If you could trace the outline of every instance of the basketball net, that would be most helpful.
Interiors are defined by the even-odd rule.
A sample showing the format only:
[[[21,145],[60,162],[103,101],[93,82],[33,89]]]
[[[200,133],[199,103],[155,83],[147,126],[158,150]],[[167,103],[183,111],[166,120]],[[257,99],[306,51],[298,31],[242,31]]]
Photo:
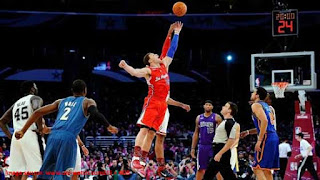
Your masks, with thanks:
[[[272,85],[274,92],[276,98],[282,98],[286,97],[284,95],[285,90],[289,84],[288,82],[275,82],[273,83],[272,84]]]

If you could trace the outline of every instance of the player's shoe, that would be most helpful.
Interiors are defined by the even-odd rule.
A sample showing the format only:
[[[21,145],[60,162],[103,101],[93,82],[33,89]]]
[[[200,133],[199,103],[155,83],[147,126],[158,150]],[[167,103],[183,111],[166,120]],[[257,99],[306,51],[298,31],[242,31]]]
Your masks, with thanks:
[[[140,177],[145,178],[146,174],[145,169],[143,168],[139,169],[137,169],[136,172]]]
[[[138,170],[143,168],[144,170],[144,166],[142,164],[141,166],[140,159],[139,157],[133,157],[131,163],[131,168],[134,169]]]
[[[157,171],[157,175],[166,179],[172,179],[175,177],[165,168],[161,168],[159,167]]]

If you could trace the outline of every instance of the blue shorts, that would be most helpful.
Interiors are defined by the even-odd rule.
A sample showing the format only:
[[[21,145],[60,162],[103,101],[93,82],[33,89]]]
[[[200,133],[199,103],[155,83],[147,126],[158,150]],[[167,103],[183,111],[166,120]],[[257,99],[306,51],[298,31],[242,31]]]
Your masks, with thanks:
[[[42,166],[40,170],[41,175],[38,176],[38,178],[45,179],[50,179],[54,176],[54,180],[69,180],[71,177],[75,166],[77,150],[76,138],[75,135],[69,132],[60,130],[53,130],[49,136],[44,154],[44,158]]]
[[[276,170],[280,169],[279,156],[279,139],[277,133],[268,133],[267,135],[266,133],[261,143],[261,152],[255,152],[253,167],[255,169],[267,169],[272,170],[270,169]]]
[[[203,170],[207,169],[208,163],[209,165],[210,160],[213,156],[213,149],[212,145],[200,145],[199,143],[198,149],[197,162],[198,164],[197,169],[199,170]]]

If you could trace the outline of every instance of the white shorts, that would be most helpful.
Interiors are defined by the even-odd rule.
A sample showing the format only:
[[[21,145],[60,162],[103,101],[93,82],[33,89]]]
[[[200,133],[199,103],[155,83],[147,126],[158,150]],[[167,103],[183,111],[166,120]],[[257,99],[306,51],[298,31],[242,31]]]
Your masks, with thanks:
[[[231,150],[231,156],[230,160],[231,168],[234,172],[238,172],[239,171],[238,160],[238,156],[237,147],[233,147]]]
[[[12,137],[10,151],[11,149],[10,156],[10,163],[8,171],[11,172],[38,172],[40,169],[42,165],[42,157],[39,144],[38,137],[37,133],[32,131],[33,130],[27,130],[22,138],[19,140],[16,139],[14,133]],[[43,151],[45,148],[44,138],[42,136],[42,141]]]
[[[168,108],[167,108],[164,119],[160,127],[159,126],[159,131],[157,131],[157,134],[166,135],[167,133],[167,129],[169,121],[170,114]]]
[[[78,144],[78,140],[76,140],[77,146],[77,151],[76,162],[74,172],[80,172],[81,170],[81,157],[80,148]]]

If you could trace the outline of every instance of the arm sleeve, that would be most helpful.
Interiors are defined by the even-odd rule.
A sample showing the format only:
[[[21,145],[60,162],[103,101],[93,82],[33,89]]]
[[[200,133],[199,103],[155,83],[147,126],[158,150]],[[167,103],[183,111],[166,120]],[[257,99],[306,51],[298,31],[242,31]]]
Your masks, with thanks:
[[[88,112],[90,116],[90,119],[93,118],[93,120],[96,120],[101,123],[106,125],[106,127],[109,127],[110,124],[102,113],[99,112],[96,106],[92,105],[88,108]]]
[[[167,36],[165,40],[162,48],[162,52],[160,56],[160,59],[162,59],[167,55],[169,47],[170,47],[171,41],[171,36]]]
[[[230,138],[235,139],[236,135],[236,128],[235,123],[236,122],[229,120],[225,123],[225,127],[227,134],[228,138]]]
[[[172,39],[170,47],[167,54],[168,57],[173,58],[174,55],[176,51],[178,44],[179,36],[178,34],[174,34],[173,39]]]

